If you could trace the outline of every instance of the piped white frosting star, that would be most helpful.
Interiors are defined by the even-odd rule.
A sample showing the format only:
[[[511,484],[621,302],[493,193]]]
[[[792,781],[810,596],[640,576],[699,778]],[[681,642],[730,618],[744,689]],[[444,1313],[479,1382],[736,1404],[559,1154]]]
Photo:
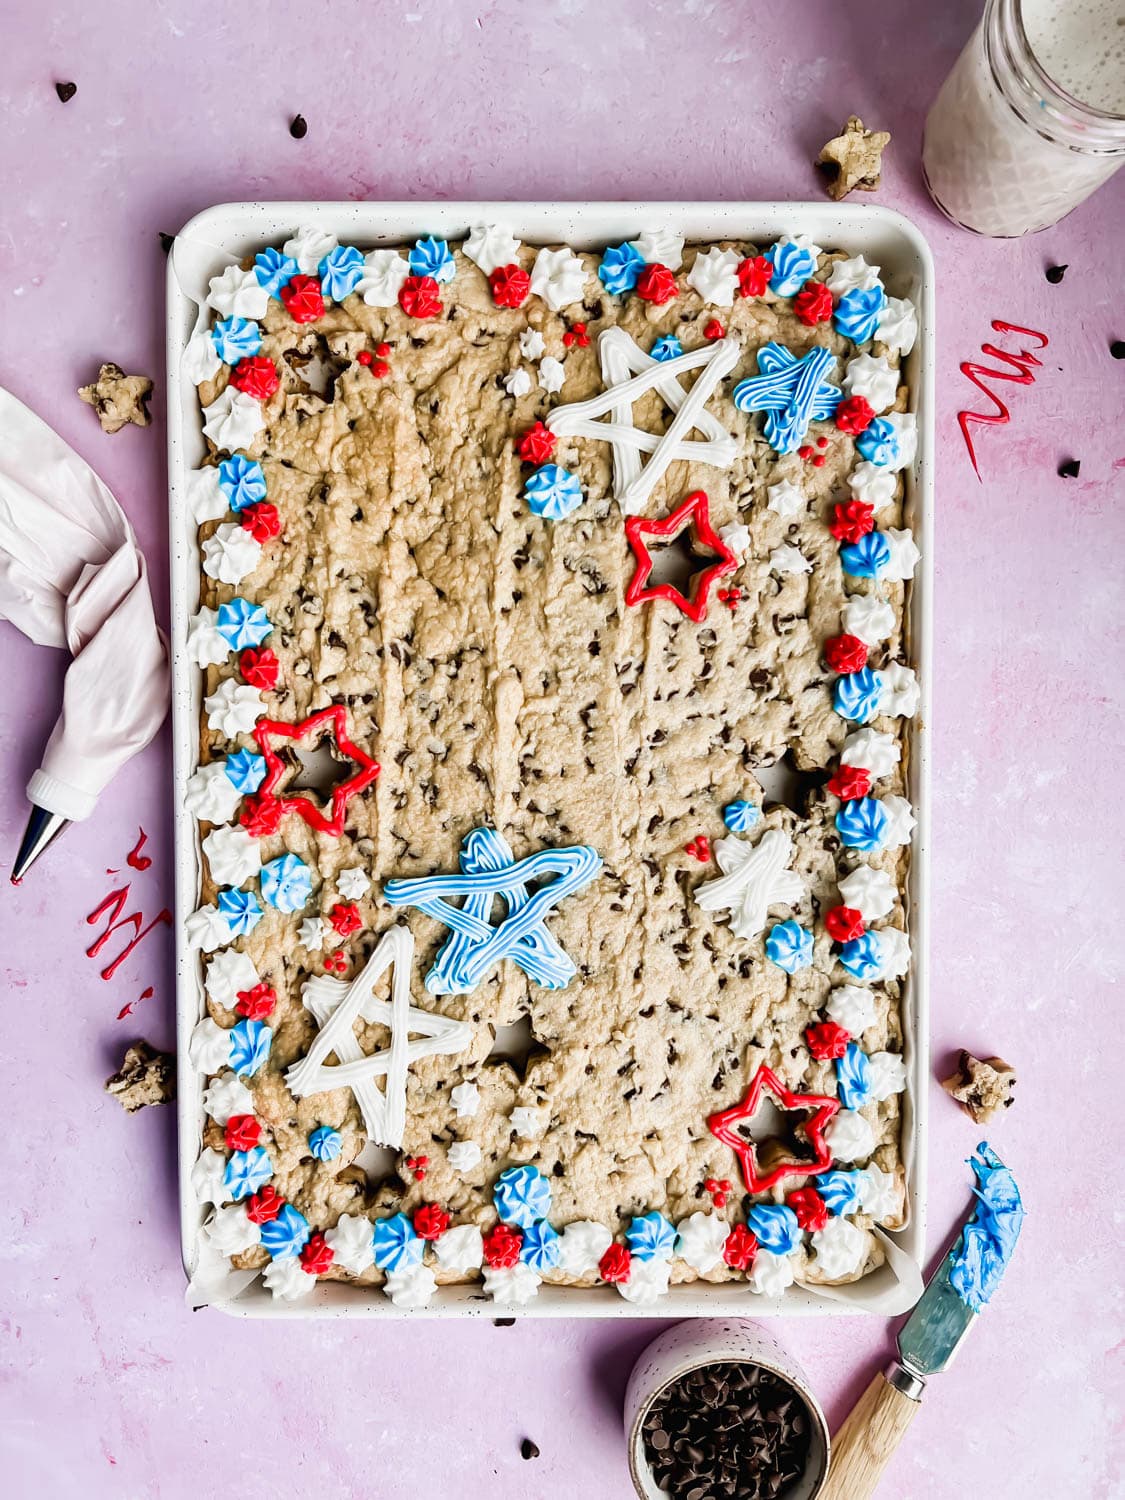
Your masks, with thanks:
[[[316,1277],[306,1272],[298,1256],[293,1255],[272,1259],[263,1272],[262,1282],[276,1300],[296,1301],[310,1294],[316,1285]]]
[[[897,472],[909,466],[915,458],[917,447],[917,416],[912,412],[891,412],[885,418],[895,430],[898,438],[898,454],[888,467]]]
[[[205,976],[205,987],[207,995],[214,1003],[227,1008],[233,1008],[239,992],[252,989],[259,981],[259,974],[250,956],[234,949],[225,949],[216,953],[208,963]]]
[[[723,873],[719,878],[703,882],[694,892],[696,902],[706,911],[728,909],[731,913],[730,928],[738,938],[750,939],[758,935],[765,927],[771,907],[780,906],[790,907],[799,902],[805,894],[805,884],[799,876],[788,868],[794,854],[793,840],[781,830],[773,829],[765,831],[756,844],[732,837],[719,840],[714,846],[714,855]]]
[[[640,1261],[633,1257],[628,1278],[625,1282],[616,1283],[618,1292],[625,1300],[637,1305],[652,1305],[668,1292],[671,1267],[671,1260],[658,1260]]]
[[[892,351],[904,356],[910,352],[917,338],[918,324],[915,308],[909,300],[889,297],[879,315],[876,338]]]
[[[555,393],[562,389],[565,378],[565,366],[563,362],[551,356],[544,356],[539,363],[539,386],[549,393]]]
[[[848,362],[842,382],[843,389],[848,396],[859,396],[865,399],[876,413],[884,412],[892,406],[896,398],[899,381],[899,372],[885,356],[875,357],[865,351]]]
[[[225,918],[214,903],[207,903],[189,915],[185,921],[185,936],[189,949],[209,952],[229,944],[232,940],[232,934]]]
[[[813,566],[796,545],[784,544],[772,550],[769,559],[769,566],[771,570],[783,575],[798,574],[809,574]]]
[[[911,952],[909,939],[906,933],[897,927],[887,927],[877,930],[880,946],[880,963],[879,978],[899,978],[906,974],[910,966]]]
[[[322,952],[329,929],[328,925],[320,916],[303,919],[298,928],[298,941],[310,952]]]
[[[537,1296],[541,1280],[537,1272],[526,1264],[518,1263],[509,1268],[485,1267],[483,1273],[484,1290],[497,1302],[516,1306],[525,1305]]]
[[[851,1162],[870,1156],[875,1144],[872,1126],[860,1112],[851,1110],[840,1110],[829,1122],[825,1130],[825,1139],[835,1159],[846,1162]]]
[[[195,1070],[206,1073],[216,1073],[228,1064],[230,1055],[230,1037],[228,1031],[221,1027],[210,1016],[201,1019],[193,1030],[189,1045],[189,1059]]]
[[[214,309],[222,319],[239,317],[254,321],[264,318],[268,307],[269,297],[253,271],[245,271],[235,264],[226,268],[221,274],[210,279],[207,305]]]
[[[438,1287],[433,1271],[423,1263],[402,1270],[387,1272],[383,1289],[395,1306],[406,1308],[426,1307],[429,1303]]]
[[[780,1297],[788,1287],[794,1283],[797,1259],[792,1253],[781,1255],[759,1249],[755,1255],[747,1280],[748,1287],[753,1293],[771,1298]]]
[[[890,637],[897,623],[895,612],[888,602],[875,593],[851,595],[843,613],[844,629],[868,645],[874,645]]]
[[[360,1275],[374,1264],[373,1223],[364,1216],[345,1214],[340,1217],[335,1226],[325,1231],[325,1241],[333,1251],[336,1263],[352,1275]]]
[[[474,1117],[478,1111],[480,1098],[479,1090],[476,1084],[470,1081],[465,1081],[455,1086],[450,1092],[450,1100],[458,1117],[467,1118]]]
[[[184,377],[194,385],[198,385],[214,378],[222,367],[222,362],[217,353],[214,342],[209,331],[202,330],[192,335],[184,349],[181,367]]]
[[[297,235],[286,241],[282,248],[282,253],[293,258],[303,274],[316,275],[321,261],[337,247],[338,241],[335,236],[314,225],[299,228]]]
[[[212,1204],[219,1206],[229,1200],[229,1194],[225,1188],[226,1156],[212,1147],[206,1147],[191,1168],[190,1183],[200,1205]]]
[[[723,1250],[730,1233],[730,1225],[716,1214],[704,1212],[695,1212],[677,1224],[676,1254],[703,1275],[721,1263]]]
[[[878,704],[879,712],[891,716],[913,717],[919,709],[921,691],[915,672],[910,668],[898,663],[891,663],[880,671],[881,686]]]
[[[220,1126],[225,1127],[233,1116],[254,1114],[254,1101],[251,1092],[232,1070],[228,1069],[210,1082],[203,1095],[204,1107],[208,1115]]]
[[[893,1095],[904,1091],[906,1084],[906,1070],[904,1058],[899,1054],[886,1051],[879,1051],[869,1055],[868,1062],[870,1097],[876,1102],[882,1102]]]
[[[539,251],[530,278],[530,291],[543,298],[552,311],[559,312],[564,308],[582,300],[585,284],[585,271],[582,261],[566,247],[556,250],[544,248]]]
[[[906,581],[912,577],[921,554],[914,541],[911,531],[888,528],[882,532],[890,548],[890,558],[881,574],[881,578],[891,581]]]
[[[186,489],[188,509],[197,524],[219,519],[228,513],[230,506],[219,484],[219,469],[213,465],[188,472]]]
[[[565,1226],[560,1239],[560,1269],[568,1275],[581,1276],[597,1270],[602,1257],[613,1240],[608,1226],[589,1220],[573,1222]]]
[[[896,474],[890,469],[864,461],[857,465],[847,481],[855,497],[871,505],[876,512],[892,502],[895,497],[897,486]]]
[[[835,261],[826,280],[826,284],[831,292],[838,298],[853,290],[870,290],[880,285],[880,267],[867,263],[863,255],[851,258]]]
[[[742,258],[735,250],[724,250],[714,247],[707,251],[697,254],[687,278],[688,285],[698,292],[704,302],[715,306],[732,307],[738,288],[737,269]]]
[[[202,842],[202,848],[207,858],[211,876],[216,885],[238,886],[261,873],[261,843],[241,827],[223,826],[214,829]]]
[[[458,1173],[462,1173],[474,1170],[480,1163],[483,1156],[478,1142],[471,1140],[456,1141],[447,1148],[447,1159],[451,1168]]]
[[[876,1011],[874,997],[871,991],[864,987],[845,985],[832,990],[825,1008],[830,1019],[845,1030],[853,1037],[858,1038],[875,1023]]]
[[[861,1269],[866,1260],[870,1241],[867,1233],[843,1217],[831,1216],[823,1229],[812,1233],[811,1244],[816,1256],[812,1267],[826,1280],[833,1281],[852,1276]]]
[[[685,238],[668,229],[645,230],[631,243],[647,264],[661,264],[676,272],[681,266]]]
[[[438,1263],[443,1269],[451,1271],[467,1271],[479,1268],[483,1260],[483,1244],[481,1231],[477,1225],[464,1224],[451,1227],[434,1243],[434,1253]]]
[[[849,735],[844,744],[840,757],[843,764],[866,768],[874,780],[890,774],[901,759],[901,748],[894,735],[869,728],[862,728]]]
[[[896,1173],[885,1172],[872,1162],[863,1170],[860,1189],[862,1209],[878,1223],[897,1220],[901,1216],[902,1202],[902,1190]]]
[[[842,905],[861,913],[865,923],[869,925],[887,915],[894,907],[897,897],[897,888],[895,883],[885,871],[862,864],[838,882]]]
[[[218,449],[232,451],[249,447],[255,437],[266,425],[260,401],[228,385],[213,402],[203,408],[203,432]]]
[[[229,1206],[216,1208],[202,1230],[211,1245],[219,1254],[227,1257],[243,1253],[260,1243],[260,1226],[249,1219],[245,1203],[237,1203]]]
[[[339,871],[335,879],[336,887],[340,895],[347,901],[359,901],[371,890],[371,879],[360,866],[352,866]]]
[[[189,623],[187,641],[187,653],[193,664],[200,668],[219,664],[226,660],[231,650],[229,643],[216,627],[217,611],[203,605]]]
[[[410,273],[408,261],[395,251],[387,249],[371,251],[364,259],[365,271],[356,289],[367,306],[392,307],[397,305],[399,291]]]
[[[768,509],[785,519],[807,509],[808,499],[799,485],[786,478],[768,487]]]
[[[221,681],[215,691],[204,699],[204,709],[208,717],[208,727],[230,739],[251,731],[263,713],[265,705],[258,690],[246,684],[236,682],[232,677]]]
[[[887,815],[888,820],[884,833],[884,848],[891,850],[902,847],[910,843],[916,826],[916,820],[909,800],[894,794],[881,798],[883,810]]]
[[[463,245],[463,253],[476,263],[486,276],[499,267],[516,263],[521,241],[503,227],[496,225],[480,225],[473,228]]]
[[[526,359],[533,361],[541,359],[544,355],[546,346],[543,337],[537,330],[527,329],[520,335],[519,344],[521,355]]]
[[[518,1138],[535,1139],[543,1132],[547,1123],[547,1116],[545,1111],[525,1106],[519,1106],[511,1110],[509,1118],[512,1128]]]
[[[719,536],[735,554],[740,556],[748,550],[751,544],[751,535],[748,527],[740,522],[734,522],[719,529]]]
[[[202,546],[203,558],[202,569],[207,575],[221,582],[234,585],[254,571],[261,559],[262,545],[242,525],[232,522],[220,525],[213,534],[204,541]]]
[[[527,370],[521,366],[505,377],[503,383],[505,389],[510,396],[519,399],[529,394],[533,387],[531,376]]]

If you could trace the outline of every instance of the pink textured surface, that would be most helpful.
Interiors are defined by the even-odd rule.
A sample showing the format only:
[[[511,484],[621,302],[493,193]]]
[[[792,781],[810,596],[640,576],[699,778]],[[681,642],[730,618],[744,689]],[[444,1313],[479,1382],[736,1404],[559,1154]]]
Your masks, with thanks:
[[[923,195],[917,149],[924,110],[980,9],[969,0],[924,8],[816,0],[771,11],[732,0],[422,3],[249,1],[223,9],[117,0],[112,8],[23,2],[5,30],[0,92],[7,140],[0,166],[0,380],[39,411],[98,468],[125,505],[149,554],[161,610],[166,596],[161,322],[164,261],[157,237],[208,204],[234,198],[818,197],[809,159],[852,109],[895,134],[878,202],[904,209],[930,237],[939,267],[939,415],[933,885],[934,1054],[939,1067],[959,1045],[1006,1054],[1020,1069],[1019,1103],[992,1135],[1024,1186],[1030,1217],[1009,1279],[956,1366],[932,1390],[880,1494],[930,1500],[959,1493],[1104,1497],[1117,1493],[1111,1432],[1121,1368],[1111,1362],[1122,1325],[1111,1301],[1114,1099],[1119,1088],[1121,628],[1123,376],[1107,345],[1125,332],[1120,296],[1121,178],[1061,225],[1028,242],[982,242],[944,223]],[[171,940],[154,933],[107,985],[85,954],[92,911],[143,824],[156,862],[132,889],[149,917],[170,899],[168,739],[162,735],[0,907],[6,994],[0,1021],[9,1117],[0,1259],[5,1290],[0,1463],[13,1495],[190,1498],[198,1493],[375,1495],[513,1493],[534,1500],[628,1495],[618,1408],[631,1359],[661,1324],[273,1326],[185,1310],[177,1238],[170,1111],[127,1117],[100,1087],[133,1036],[172,1041]],[[13,853],[26,816],[21,791],[53,720],[62,661],[0,627],[8,706],[0,724],[0,847]],[[1012,423],[979,435],[983,485],[973,478],[954,419],[970,392],[956,370],[988,336],[991,317],[1043,329],[1052,340],[1034,387],[1009,387]],[[855,1319],[781,1327],[837,1422],[890,1345],[883,1323]],[[107,439],[73,393],[105,357],[157,376],[154,428]],[[979,1132],[935,1087],[930,1175],[933,1249],[967,1204],[966,1157]],[[151,982],[157,993],[121,1023],[116,1012]],[[73,77],[79,94],[63,107],[51,83]],[[524,1433],[543,1449],[530,1465],[517,1454]],[[1047,285],[1043,267],[1070,263],[1062,286]],[[1066,457],[1082,460],[1079,480],[1055,477]],[[298,110],[310,123],[300,143],[285,128]]]

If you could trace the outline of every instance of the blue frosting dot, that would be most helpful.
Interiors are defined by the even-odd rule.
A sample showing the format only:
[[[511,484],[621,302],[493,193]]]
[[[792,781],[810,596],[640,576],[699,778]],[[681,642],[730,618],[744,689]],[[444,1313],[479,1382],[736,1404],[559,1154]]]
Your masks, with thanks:
[[[244,795],[256,792],[267,774],[264,756],[241,748],[226,758],[224,768],[226,776],[237,791]]]
[[[846,292],[841,298],[835,310],[834,319],[837,332],[859,345],[873,338],[878,328],[879,316],[886,303],[885,293],[880,285],[868,289],[858,288]]]
[[[839,955],[840,963],[850,975],[862,981],[877,977],[882,967],[882,947],[877,934],[869,931],[861,936],[842,945]]]
[[[448,283],[454,279],[456,271],[456,263],[447,243],[432,236],[418,240],[408,256],[411,274],[415,276],[428,276],[440,283]]]
[[[846,802],[836,814],[835,825],[845,845],[863,852],[872,852],[883,848],[890,819],[879,798],[863,797]]]
[[[225,363],[232,366],[237,365],[241,359],[252,357],[260,350],[263,341],[258,323],[239,316],[214,323],[211,333],[212,340],[219,358]]]
[[[679,357],[684,352],[681,342],[676,336],[666,335],[657,339],[651,347],[650,356],[659,362],[663,362]]]
[[[224,889],[219,892],[217,898],[218,909],[224,917],[233,936],[249,934],[262,918],[262,912],[259,902],[252,892],[236,889]]]
[[[216,628],[234,651],[258,645],[269,635],[273,627],[263,607],[238,596],[219,606],[216,618]]]
[[[544,1219],[525,1228],[519,1257],[522,1262],[538,1272],[548,1270],[558,1265],[561,1252],[559,1235]]]
[[[865,666],[856,672],[843,675],[835,683],[833,699],[836,712],[846,719],[866,724],[877,716],[882,689],[882,675]]]
[[[493,1189],[493,1201],[501,1221],[526,1228],[546,1217],[551,1206],[551,1189],[547,1178],[536,1168],[529,1164],[509,1168],[501,1173]]]
[[[263,1021],[243,1019],[230,1030],[230,1065],[241,1079],[250,1077],[257,1073],[267,1060],[272,1042],[272,1031]]]
[[[745,832],[756,825],[761,816],[759,808],[753,803],[743,799],[737,799],[726,805],[723,810],[723,819],[726,827],[733,832]]]
[[[817,258],[809,249],[790,243],[778,243],[767,251],[765,257],[773,267],[769,287],[780,296],[792,296],[800,289],[817,268]]]
[[[237,453],[225,459],[219,465],[219,484],[232,510],[237,512],[264,499],[268,493],[263,469],[259,462]]]
[[[853,1213],[859,1208],[864,1180],[861,1173],[834,1170],[818,1175],[815,1180],[816,1189],[832,1214],[841,1215]]]
[[[404,1271],[422,1264],[425,1243],[416,1233],[408,1217],[401,1212],[385,1219],[380,1219],[375,1222],[373,1234],[373,1247],[375,1263],[383,1271]]]
[[[293,853],[287,853],[262,867],[261,876],[262,894],[269,903],[281,911],[289,913],[301,910],[307,903],[311,895],[311,876],[308,866]]]
[[[675,1251],[676,1231],[672,1224],[658,1211],[651,1211],[645,1215],[633,1217],[625,1233],[626,1242],[632,1255],[640,1261],[663,1260],[670,1259]]]
[[[241,1201],[257,1191],[273,1177],[273,1166],[267,1153],[260,1145],[248,1151],[235,1151],[228,1160],[224,1173],[224,1189],[234,1201]]]
[[[256,277],[260,285],[273,297],[279,297],[281,288],[299,271],[298,261],[271,246],[256,254],[254,268]]]
[[[765,946],[767,958],[791,975],[803,968],[811,965],[813,954],[813,933],[803,928],[794,920],[790,919],[773,927],[767,937]]]
[[[838,1095],[844,1107],[850,1110],[859,1109],[869,1101],[871,1091],[870,1068],[867,1056],[857,1043],[851,1042],[847,1045],[844,1055],[836,1061],[836,1068]]]
[[[364,254],[353,246],[338,245],[320,261],[318,268],[323,294],[337,302],[341,302],[355,289],[365,272]]]
[[[885,417],[877,417],[856,440],[856,447],[862,457],[874,465],[880,467],[886,466],[898,460],[901,450],[898,433],[895,425]]]
[[[605,251],[597,272],[599,278],[610,293],[620,294],[633,290],[646,263],[644,259],[632,244],[626,242],[616,246],[608,247]]]
[[[786,1255],[801,1245],[801,1231],[796,1215],[793,1210],[783,1205],[762,1204],[753,1206],[746,1217],[750,1229],[757,1239],[759,1247],[773,1254]]]
[[[887,538],[881,531],[871,531],[854,543],[843,545],[840,549],[840,561],[845,572],[852,576],[877,579],[891,561],[891,547]]]
[[[310,1237],[310,1226],[307,1219],[290,1203],[286,1203],[276,1217],[260,1226],[261,1243],[273,1258],[282,1259],[298,1255]]]
[[[557,464],[545,464],[533,472],[525,482],[524,497],[533,514],[552,520],[559,520],[573,512],[582,502],[583,496],[580,482],[576,476]]]
[[[320,1126],[313,1130],[308,1137],[308,1145],[313,1156],[322,1161],[330,1161],[339,1156],[343,1145],[343,1138],[339,1131],[329,1126]]]

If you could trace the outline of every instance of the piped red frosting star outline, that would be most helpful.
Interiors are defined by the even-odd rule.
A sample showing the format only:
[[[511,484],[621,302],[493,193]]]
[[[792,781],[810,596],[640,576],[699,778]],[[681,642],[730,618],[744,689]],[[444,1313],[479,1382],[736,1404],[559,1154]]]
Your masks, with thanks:
[[[745,1095],[739,1104],[709,1117],[707,1123],[712,1134],[736,1154],[748,1192],[755,1193],[766,1191],[785,1177],[791,1175],[812,1176],[828,1170],[832,1163],[831,1151],[824,1137],[825,1128],[841,1108],[839,1100],[828,1096],[795,1093],[785,1088],[772,1070],[763,1063],[756,1072]],[[755,1115],[766,1091],[785,1112],[810,1111],[802,1128],[814,1155],[812,1161],[789,1158],[767,1172],[759,1174],[755,1143],[742,1136],[736,1128],[740,1121],[749,1121]]]
[[[734,571],[738,565],[738,558],[711,526],[709,515],[709,498],[703,490],[691,493],[671,515],[661,520],[632,515],[625,520],[626,538],[636,558],[637,566],[625,594],[625,604],[634,605],[650,600],[663,599],[672,602],[697,624],[706,617],[710,589],[718,579]],[[709,567],[693,575],[690,595],[686,596],[671,583],[661,583],[648,588],[644,587],[655,565],[644,537],[675,538],[689,524],[694,535],[693,550],[705,550],[716,555],[718,560]]]
[[[254,737],[266,762],[267,771],[258,791],[259,803],[277,803],[283,813],[296,813],[314,829],[339,837],[343,832],[348,801],[373,782],[380,772],[380,765],[350,739],[347,729],[347,711],[343,705],[332,705],[295,724],[263,719],[254,728]],[[270,742],[273,737],[295,742],[320,738],[325,726],[331,726],[335,747],[358,767],[355,773],[332,789],[328,809],[323,811],[310,798],[299,793],[277,795],[276,790],[288,768]]]

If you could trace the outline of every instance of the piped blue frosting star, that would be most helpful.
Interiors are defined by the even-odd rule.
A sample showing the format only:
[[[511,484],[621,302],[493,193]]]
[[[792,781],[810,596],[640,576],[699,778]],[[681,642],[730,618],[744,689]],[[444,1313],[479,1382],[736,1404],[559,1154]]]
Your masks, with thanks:
[[[780,296],[792,296],[800,289],[817,268],[817,257],[810,249],[790,242],[778,242],[764,253],[773,268],[770,283],[770,289]]]
[[[409,1218],[401,1212],[393,1216],[375,1221],[372,1239],[375,1263],[381,1270],[391,1272],[402,1271],[416,1267],[422,1263],[424,1251],[424,1241],[417,1235]]]
[[[609,293],[620,294],[633,290],[646,263],[644,259],[632,244],[625,242],[619,245],[609,247],[604,251],[597,274]]]
[[[525,1228],[519,1255],[519,1260],[539,1273],[556,1267],[559,1263],[561,1253],[560,1236],[544,1219]]]
[[[343,1139],[339,1131],[329,1126],[320,1126],[313,1130],[308,1137],[309,1150],[314,1157],[321,1161],[330,1161],[339,1156],[342,1149]]]
[[[244,749],[240,749],[227,756],[224,767],[227,778],[238,792],[244,795],[252,794],[257,791],[266,774],[266,764],[263,756]]]
[[[842,945],[839,955],[839,962],[851,976],[862,981],[878,977],[882,968],[882,947],[877,933],[870,931]]]
[[[290,1203],[286,1203],[276,1217],[260,1226],[261,1243],[273,1258],[281,1259],[298,1255],[310,1237],[311,1230],[308,1220]]]
[[[872,797],[864,797],[847,801],[836,814],[835,825],[845,845],[864,853],[876,851],[883,847],[890,820],[879,799]]]
[[[671,1258],[675,1252],[676,1229],[659,1211],[651,1211],[645,1215],[633,1217],[625,1233],[626,1242],[632,1256],[641,1261],[666,1260]]]
[[[259,645],[270,633],[273,628],[264,607],[237,596],[219,606],[216,617],[216,628],[234,651],[240,651],[246,648]]]
[[[841,298],[834,312],[834,321],[837,331],[843,336],[858,344],[866,343],[873,338],[878,328],[879,316],[886,304],[885,293],[880,285],[869,288],[855,288],[845,293]]]
[[[237,453],[225,459],[219,465],[219,486],[233,511],[237,512],[266,498],[267,490],[264,472],[260,463]]]
[[[323,295],[341,303],[355,289],[365,272],[364,256],[360,250],[353,246],[336,245],[319,263],[318,269]]]
[[[793,1210],[783,1205],[760,1204],[752,1207],[747,1216],[748,1226],[757,1239],[760,1248],[774,1254],[783,1255],[790,1253],[801,1245],[801,1232],[797,1217]]]
[[[493,1201],[501,1221],[527,1229],[546,1217],[550,1210],[551,1200],[551,1188],[548,1179],[537,1169],[529,1164],[509,1168],[501,1173],[493,1189]]]
[[[236,889],[224,889],[219,892],[217,898],[218,909],[225,919],[233,936],[245,935],[252,931],[262,917],[262,912],[259,902],[252,892]]]
[[[856,1212],[860,1206],[863,1184],[862,1173],[834,1170],[815,1176],[815,1187],[831,1213],[842,1216]]]
[[[894,424],[885,417],[877,417],[856,440],[857,449],[864,459],[878,467],[883,467],[893,463],[900,457],[901,447],[898,433]]]
[[[795,920],[790,919],[774,926],[766,938],[765,948],[767,957],[790,976],[803,968],[811,965],[813,954],[813,932],[801,927]]]
[[[877,530],[867,533],[856,542],[843,545],[840,549],[840,560],[844,571],[853,577],[877,578],[885,571],[891,560],[891,548],[887,538],[882,532]]]
[[[230,1030],[230,1065],[241,1079],[254,1076],[265,1063],[269,1055],[272,1042],[272,1031],[263,1021],[243,1019]]]
[[[545,464],[533,472],[525,482],[524,496],[529,508],[535,515],[551,520],[563,519],[581,505],[583,498],[581,484],[577,476],[558,464]]]
[[[856,672],[841,676],[835,684],[833,698],[835,711],[846,719],[866,724],[877,716],[882,689],[882,676],[865,666]]]
[[[390,906],[415,906],[452,929],[424,982],[431,994],[469,993],[503,958],[510,958],[535,982],[547,988],[563,988],[575,974],[574,964],[545,927],[545,919],[560,900],[585,886],[601,870],[602,860],[589,846],[544,849],[516,863],[506,841],[494,830],[480,827],[468,835],[462,845],[459,874],[389,881],[383,891]],[[495,896],[501,896],[508,913],[494,928],[489,920]],[[545,876],[555,877],[532,893],[528,884]],[[453,907],[448,898],[465,897],[462,907]]]
[[[446,242],[431,236],[418,240],[409,253],[409,263],[411,274],[415,276],[430,277],[440,284],[450,282],[454,279],[456,271],[456,262]]]
[[[262,337],[258,323],[242,317],[235,316],[215,323],[211,332],[213,344],[220,360],[231,366],[237,365],[241,359],[253,357],[261,349]]]
[[[282,287],[299,272],[299,266],[295,259],[272,247],[268,247],[256,255],[254,268],[256,277],[259,283],[271,296],[278,298]]]
[[[759,808],[752,802],[742,799],[737,799],[726,805],[723,810],[723,822],[730,831],[738,833],[745,832],[756,825],[761,816]]]
[[[676,358],[683,354],[682,342],[677,337],[670,335],[659,337],[653,344],[650,351],[650,356],[658,362],[662,362]]]
[[[254,1193],[273,1177],[274,1170],[267,1152],[259,1145],[248,1151],[235,1151],[229,1159],[224,1172],[224,1189],[234,1201],[241,1201]]]
[[[291,913],[301,910],[307,903],[311,895],[311,875],[308,866],[294,854],[289,852],[263,866],[260,879],[262,894],[268,902],[282,912]]]
[[[852,1110],[859,1109],[869,1101],[871,1092],[870,1069],[867,1055],[855,1041],[848,1043],[843,1056],[836,1061],[837,1090],[840,1100],[846,1109]]]
[[[811,420],[825,420],[833,415],[842,398],[842,391],[826,378],[835,369],[835,356],[827,348],[818,345],[799,358],[782,345],[771,341],[758,350],[757,361],[759,374],[736,385],[732,394],[735,405],[744,412],[763,412],[767,415],[762,429],[766,439],[780,455],[794,452],[803,444]]]

